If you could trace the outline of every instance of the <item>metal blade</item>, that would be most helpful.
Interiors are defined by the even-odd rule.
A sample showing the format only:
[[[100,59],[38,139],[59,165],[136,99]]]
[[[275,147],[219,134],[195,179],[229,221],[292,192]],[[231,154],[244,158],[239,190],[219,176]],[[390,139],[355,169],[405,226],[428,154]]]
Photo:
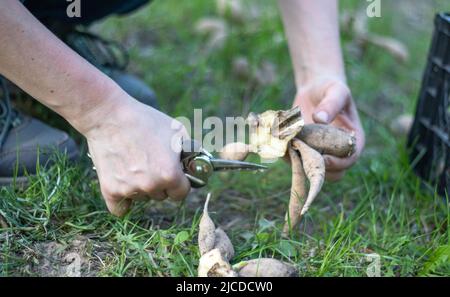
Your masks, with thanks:
[[[213,166],[214,170],[214,171],[233,170],[264,170],[268,168],[267,166],[262,165],[249,162],[239,161],[230,160],[218,159],[211,159],[210,161]]]

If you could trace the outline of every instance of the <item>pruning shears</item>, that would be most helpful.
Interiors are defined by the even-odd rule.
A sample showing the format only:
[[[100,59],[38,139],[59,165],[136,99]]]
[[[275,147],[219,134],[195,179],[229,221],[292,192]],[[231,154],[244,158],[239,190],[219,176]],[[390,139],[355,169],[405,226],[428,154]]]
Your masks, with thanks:
[[[268,167],[263,165],[248,162],[219,159],[216,158],[210,153],[200,146],[198,142],[194,140],[183,140],[183,149],[181,153],[181,160],[186,177],[188,178],[193,188],[200,188],[206,186],[211,175],[216,171],[237,170],[264,170]]]

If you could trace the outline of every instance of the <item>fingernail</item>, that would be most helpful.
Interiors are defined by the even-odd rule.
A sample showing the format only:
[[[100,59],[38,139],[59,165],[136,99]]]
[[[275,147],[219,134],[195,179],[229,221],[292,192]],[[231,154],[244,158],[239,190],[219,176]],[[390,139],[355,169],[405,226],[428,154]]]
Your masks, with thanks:
[[[328,122],[329,117],[327,113],[324,111],[320,111],[315,114],[315,118],[319,121],[325,124],[329,123]]]

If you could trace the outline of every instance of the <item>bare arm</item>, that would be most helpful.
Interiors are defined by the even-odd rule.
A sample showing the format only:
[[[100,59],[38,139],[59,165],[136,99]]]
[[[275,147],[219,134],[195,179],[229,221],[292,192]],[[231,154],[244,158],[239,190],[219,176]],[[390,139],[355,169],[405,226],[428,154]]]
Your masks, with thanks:
[[[48,30],[17,0],[0,0],[0,73],[12,81],[35,98],[61,115],[87,138],[89,149],[98,175],[103,196],[110,211],[118,216],[125,213],[133,199],[164,199],[168,196],[175,199],[183,199],[189,191],[190,186],[181,168],[179,148],[173,147],[173,143],[181,145],[181,137],[188,138],[187,134],[180,123],[152,108],[140,103],[126,93],[113,81],[74,52]]]
[[[343,177],[345,171],[355,163],[362,151],[365,140],[364,132],[350,91],[347,85],[340,41],[338,14],[338,0],[278,0],[287,37],[294,70],[297,92],[294,104],[300,106],[307,123],[315,122],[335,125],[355,132],[357,140],[356,152],[352,157],[343,159],[330,156],[325,157],[327,169],[327,178],[331,180],[337,180]]]
[[[279,4],[282,14],[294,69],[297,87],[320,75],[336,76],[345,80],[345,74],[340,44],[340,36],[339,32],[337,0],[316,0],[312,1],[304,0],[279,0]]]
[[[1,0],[0,5],[0,73],[12,81],[32,96],[67,119],[73,126],[82,132],[89,129],[89,114],[98,107],[106,108],[114,103],[113,97],[106,94],[118,94],[122,91],[112,80],[94,67],[73,51],[55,36],[44,26],[17,0]]]

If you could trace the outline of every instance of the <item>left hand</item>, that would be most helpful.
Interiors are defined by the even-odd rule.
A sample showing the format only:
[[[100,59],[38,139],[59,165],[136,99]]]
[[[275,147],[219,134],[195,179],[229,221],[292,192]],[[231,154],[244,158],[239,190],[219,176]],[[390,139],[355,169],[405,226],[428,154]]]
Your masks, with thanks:
[[[306,124],[313,123],[330,124],[354,133],[356,138],[356,149],[354,154],[347,158],[339,158],[328,155],[324,155],[326,167],[326,176],[327,180],[334,181],[340,180],[344,175],[346,170],[352,166],[358,159],[363,149],[365,142],[365,136],[351,92],[345,81],[337,77],[318,77],[303,85],[298,91],[294,102],[294,106],[300,106]]]

